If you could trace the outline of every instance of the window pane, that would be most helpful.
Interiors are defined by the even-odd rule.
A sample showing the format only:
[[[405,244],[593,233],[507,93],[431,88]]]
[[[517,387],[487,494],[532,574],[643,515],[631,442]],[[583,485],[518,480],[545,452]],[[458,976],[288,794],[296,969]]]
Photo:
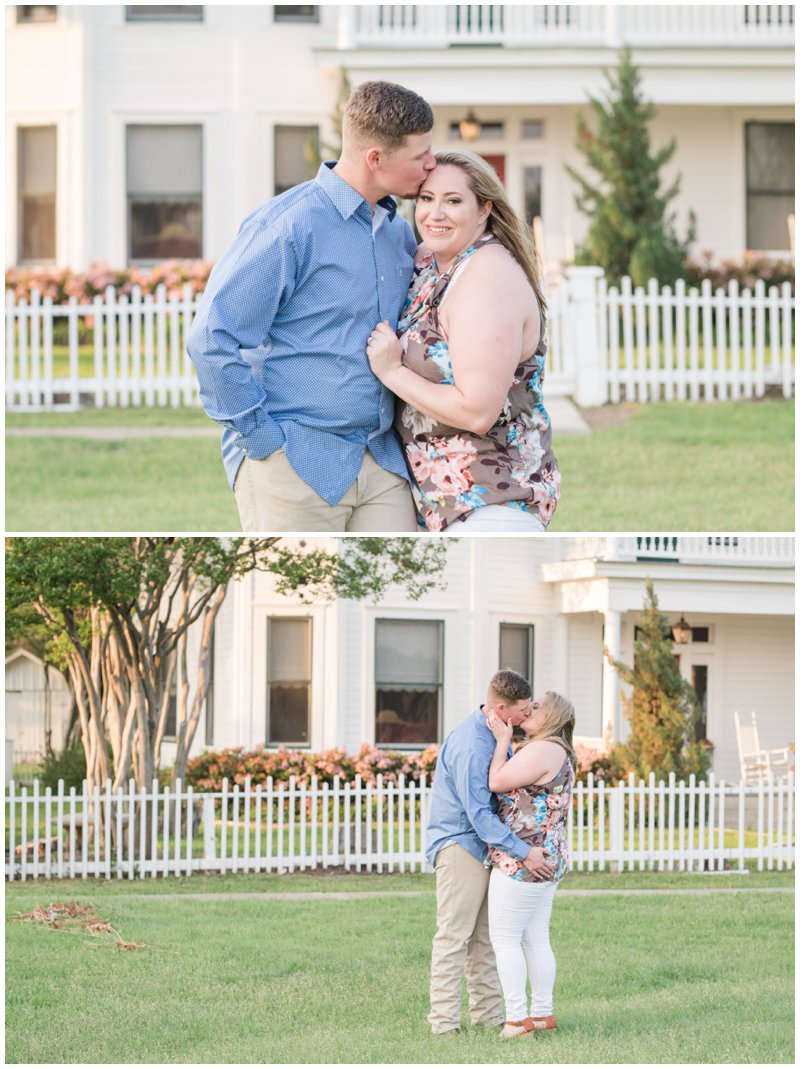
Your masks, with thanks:
[[[130,203],[130,258],[134,260],[179,259],[197,259],[202,257],[201,214],[201,202],[168,198],[159,201],[132,199]]]
[[[441,623],[437,621],[379,620],[376,624],[376,683],[380,686],[390,683],[439,684],[441,680]]]
[[[310,688],[308,684],[299,683],[295,684],[283,683],[269,685],[269,727],[266,740],[271,744],[291,743],[296,744],[302,743],[307,744],[309,740],[308,731],[310,696]]]
[[[376,694],[376,744],[381,745],[426,745],[438,742],[439,698],[439,688],[407,687],[403,688],[378,688]]]
[[[302,21],[307,22],[317,22],[319,17],[318,5],[273,5],[274,22]]]
[[[531,680],[530,648],[531,628],[527,626],[509,625],[500,625],[500,660],[499,669],[510,668],[527,679]]]
[[[18,186],[20,194],[33,195],[56,195],[56,126],[44,126],[42,127],[21,127],[18,131]]]
[[[761,192],[794,193],[794,126],[790,123],[747,123],[746,129],[747,171],[747,184],[749,193]]]
[[[18,24],[26,23],[45,22],[53,22],[57,20],[57,5],[32,5],[28,6],[16,6],[16,20]]]
[[[273,618],[269,620],[268,637],[268,678],[272,681],[308,681],[310,677],[310,636],[311,624],[309,619],[287,619]]]
[[[747,246],[749,250],[788,250],[790,246],[788,223],[788,215],[794,213],[794,195],[749,195],[747,199]]]
[[[55,198],[33,198],[25,197],[20,200],[19,249],[19,260],[26,261],[55,260]]]
[[[126,21],[203,21],[203,5],[128,5],[126,9]]]
[[[202,129],[199,125],[185,126],[170,125],[156,126],[143,126],[136,125],[127,127],[127,187],[129,195],[154,194],[161,196],[174,194],[199,196],[202,190]]]
[[[530,224],[535,217],[542,217],[542,199],[541,195],[542,177],[542,168],[537,166],[523,168],[525,207],[526,220]]]
[[[276,126],[274,147],[275,171],[275,194],[281,193],[314,177],[316,170],[310,158],[310,150],[318,146],[318,128],[314,126]]]
[[[541,139],[544,135],[543,124],[543,120],[525,120],[522,125],[522,136],[526,139]]]

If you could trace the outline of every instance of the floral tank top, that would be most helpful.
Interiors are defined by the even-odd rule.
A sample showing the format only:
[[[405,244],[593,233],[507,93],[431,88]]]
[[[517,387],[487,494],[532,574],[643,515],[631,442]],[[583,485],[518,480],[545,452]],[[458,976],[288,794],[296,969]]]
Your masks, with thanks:
[[[565,828],[574,782],[574,772],[569,758],[567,754],[558,773],[548,782],[519,788],[499,794],[498,817],[519,837],[532,846],[545,847],[555,868],[550,882],[560,881],[569,869],[569,856]],[[490,845],[486,863],[513,879],[525,882],[540,882],[517,860],[502,850]]]
[[[516,367],[504,406],[494,426],[482,435],[447,426],[398,399],[395,420],[413,482],[412,487],[421,523],[429,531],[440,531],[484,505],[503,505],[533,514],[547,527],[559,498],[560,474],[551,447],[551,426],[542,395],[546,346],[543,320],[542,337],[535,352]],[[455,282],[465,261],[486,244],[502,244],[490,234],[463,251],[447,274],[440,274],[431,253],[416,261],[409,294],[397,328],[403,350],[403,364],[430,381],[453,385],[454,379],[448,343],[439,319],[439,306],[448,287]]]

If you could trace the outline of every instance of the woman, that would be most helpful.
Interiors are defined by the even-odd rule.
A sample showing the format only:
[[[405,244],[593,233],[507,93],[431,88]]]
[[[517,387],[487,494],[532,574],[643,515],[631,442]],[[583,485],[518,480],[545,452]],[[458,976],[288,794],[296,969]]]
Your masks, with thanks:
[[[394,424],[404,444],[421,523],[428,531],[441,531],[459,519],[459,531],[543,531],[551,519],[559,493],[560,475],[550,445],[550,421],[542,401],[545,353],[543,299],[531,237],[514,212],[493,169],[475,153],[456,151],[436,154],[437,167],[429,173],[416,198],[416,223],[424,242],[418,248],[410,291],[398,328],[399,340],[384,321],[370,335],[367,352],[373,372],[399,399]]]
[[[549,924],[554,894],[569,865],[565,826],[573,787],[576,758],[572,740],[575,721],[574,707],[568,700],[551,691],[531,704],[529,716],[520,725],[528,738],[509,761],[507,755],[513,727],[491,713],[488,723],[497,743],[489,771],[489,788],[499,795],[498,815],[515,833],[533,846],[544,847],[554,868],[549,881],[538,881],[518,862],[503,851],[490,847],[487,863],[492,865],[488,894],[489,926],[506,1007],[506,1021],[501,1034],[507,1038],[529,1035],[538,1030],[556,1030],[552,1001],[556,967],[549,939]],[[531,988],[530,1012],[526,1000],[526,981],[529,977]]]

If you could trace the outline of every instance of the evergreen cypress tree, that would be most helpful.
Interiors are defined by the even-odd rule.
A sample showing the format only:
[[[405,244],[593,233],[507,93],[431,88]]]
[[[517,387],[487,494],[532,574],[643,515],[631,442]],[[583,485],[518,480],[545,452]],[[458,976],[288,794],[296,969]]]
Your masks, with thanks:
[[[674,772],[678,779],[687,778],[692,772],[701,778],[708,770],[708,757],[702,745],[695,739],[694,730],[700,711],[694,689],[682,676],[674,655],[672,638],[667,619],[659,610],[652,582],[648,582],[644,609],[639,620],[639,631],[634,644],[634,664],[632,668],[610,658],[609,662],[617,669],[622,679],[633,687],[631,697],[625,700],[625,713],[631,724],[631,732],[626,742],[617,744],[612,750],[613,756],[640,777],[645,778],[653,771],[658,777]]]
[[[604,72],[610,87],[605,102],[590,96],[589,100],[598,122],[597,134],[592,132],[584,116],[578,113],[576,146],[600,177],[594,185],[569,166],[565,168],[581,188],[574,200],[578,209],[590,217],[591,221],[585,241],[576,252],[576,262],[603,266],[610,284],[617,285],[623,275],[630,275],[635,285],[645,285],[654,276],[663,284],[671,283],[683,274],[689,247],[695,236],[695,215],[691,211],[687,238],[681,242],[674,229],[675,213],[667,215],[667,205],[679,192],[680,176],[666,191],[660,192],[660,168],[671,159],[676,147],[675,139],[652,155],[647,122],[656,114],[654,104],[645,102],[640,89],[640,73],[632,62],[630,48],[621,50],[619,65],[615,72]]]

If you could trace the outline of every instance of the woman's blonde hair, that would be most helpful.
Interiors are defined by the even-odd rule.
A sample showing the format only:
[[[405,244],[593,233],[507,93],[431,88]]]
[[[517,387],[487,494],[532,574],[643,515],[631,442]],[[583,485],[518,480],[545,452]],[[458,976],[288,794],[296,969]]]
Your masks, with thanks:
[[[487,230],[493,234],[514,258],[524,272],[536,295],[540,305],[542,316],[546,313],[546,303],[542,289],[540,262],[533,238],[532,230],[522,222],[510,204],[504,188],[493,167],[475,153],[463,149],[435,153],[437,164],[457,166],[466,173],[470,187],[481,207],[490,200],[493,206],[487,220]]]
[[[575,712],[573,704],[566,698],[553,691],[546,691],[544,699],[545,716],[542,725],[534,736],[529,737],[523,745],[535,741],[552,741],[561,745],[566,750],[574,769],[577,764],[577,757],[573,742],[573,735],[575,724]]]

